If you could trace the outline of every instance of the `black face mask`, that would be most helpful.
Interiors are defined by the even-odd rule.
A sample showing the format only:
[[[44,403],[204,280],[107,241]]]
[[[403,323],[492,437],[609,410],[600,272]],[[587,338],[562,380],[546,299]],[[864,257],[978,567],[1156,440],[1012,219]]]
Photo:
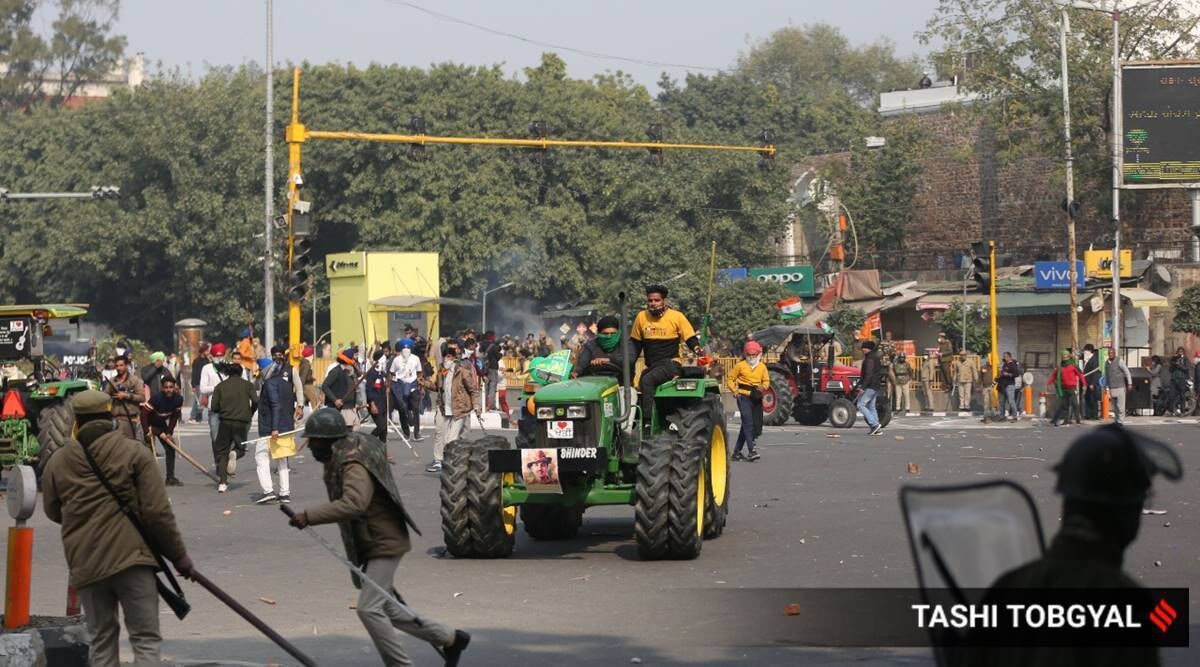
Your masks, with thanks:
[[[321,463],[326,463],[332,460],[332,448],[328,446],[313,446],[312,440],[310,442],[310,449],[315,459]]]
[[[647,308],[648,312],[653,316],[658,317],[664,314],[667,308],[666,303],[656,308]]]

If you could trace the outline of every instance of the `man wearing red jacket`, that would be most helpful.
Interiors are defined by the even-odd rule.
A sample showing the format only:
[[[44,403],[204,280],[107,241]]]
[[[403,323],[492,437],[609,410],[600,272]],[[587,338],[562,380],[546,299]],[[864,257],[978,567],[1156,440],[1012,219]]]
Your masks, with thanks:
[[[1051,425],[1059,426],[1060,417],[1065,417],[1061,425],[1067,425],[1071,420],[1072,413],[1077,426],[1081,424],[1081,417],[1079,395],[1079,389],[1085,382],[1083,374],[1073,362],[1071,353],[1064,350],[1060,362],[1060,368],[1051,373],[1047,382],[1047,389],[1054,388],[1058,398],[1058,404]]]

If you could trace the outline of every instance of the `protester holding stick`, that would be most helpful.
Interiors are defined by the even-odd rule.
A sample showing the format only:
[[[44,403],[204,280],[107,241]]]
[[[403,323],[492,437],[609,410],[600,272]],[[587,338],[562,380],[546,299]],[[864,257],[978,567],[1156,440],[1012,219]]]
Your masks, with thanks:
[[[427,618],[420,618],[388,601],[379,588],[391,588],[401,557],[411,549],[408,529],[418,530],[405,509],[386,457],[385,444],[369,435],[350,431],[338,410],[327,407],[316,411],[306,422],[304,435],[315,458],[324,465],[324,477],[330,502],[308,508],[291,519],[290,524],[297,528],[330,523],[339,523],[347,556],[350,561],[364,566],[363,573],[380,586],[362,586],[358,575],[351,575],[355,584],[361,591],[357,604],[357,612],[386,665],[412,665],[401,643],[399,630],[428,641],[445,659],[445,664],[454,667],[470,641],[470,635]]]
[[[168,375],[161,378],[160,391],[150,397],[149,403],[151,407],[147,417],[148,429],[152,437],[151,442],[155,439],[163,443],[165,462],[165,486],[182,486],[182,482],[175,476],[176,450],[167,444],[167,440],[173,436],[175,428],[180,418],[183,401],[174,378]]]

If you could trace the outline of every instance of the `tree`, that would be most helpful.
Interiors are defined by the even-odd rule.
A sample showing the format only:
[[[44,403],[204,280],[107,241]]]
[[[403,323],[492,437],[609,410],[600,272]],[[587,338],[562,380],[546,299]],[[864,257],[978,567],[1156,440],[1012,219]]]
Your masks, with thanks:
[[[112,35],[119,10],[119,0],[56,0],[57,14],[48,36],[39,35],[34,29],[34,22],[41,0],[0,0],[0,109],[24,109],[40,102],[60,103],[74,96],[85,83],[102,79],[121,62],[126,42],[125,37]]]
[[[848,348],[854,345],[857,335],[866,321],[867,313],[858,308],[840,303],[824,321],[830,327],[844,346]]]
[[[990,350],[990,336],[988,312],[987,307],[968,304],[966,308],[966,342],[968,351],[982,356],[987,354]],[[953,300],[949,307],[935,318],[935,322],[946,335],[956,346],[961,345],[963,328],[963,303],[961,299]]]
[[[747,279],[716,286],[713,293],[710,327],[714,337],[729,342],[732,346],[747,339],[747,334],[774,324],[783,323],[779,309],[774,304],[795,294],[779,283],[764,283],[754,280]]]
[[[945,45],[933,58],[941,78],[957,77],[960,85],[992,103],[973,106],[971,112],[988,121],[989,129],[995,132],[998,154],[1003,158],[1037,156],[1061,159],[1063,152],[1060,50],[1060,4],[1038,0],[941,0],[921,37],[922,43]],[[1106,198],[1111,184],[1108,111],[1111,94],[1111,21],[1107,14],[1071,8],[1072,33],[1068,45],[1073,149],[1076,166],[1077,190],[1082,203],[1107,212]],[[1122,3],[1120,43],[1122,60],[1153,60],[1189,57],[1196,53],[1200,15],[1192,14],[1178,0],[1152,0],[1140,3]]]
[[[1200,335],[1200,285],[1195,285],[1185,289],[1175,303],[1175,312],[1172,327],[1173,331]]]

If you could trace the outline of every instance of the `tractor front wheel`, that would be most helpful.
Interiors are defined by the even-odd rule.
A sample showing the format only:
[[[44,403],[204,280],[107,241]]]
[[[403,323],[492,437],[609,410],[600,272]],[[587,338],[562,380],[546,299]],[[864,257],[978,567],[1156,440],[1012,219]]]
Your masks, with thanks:
[[[702,546],[705,498],[708,491],[704,461],[708,452],[696,448],[695,442],[684,442],[676,432],[665,431],[640,446],[635,489],[635,535],[640,557],[645,560],[676,559],[691,559],[699,555]]]
[[[50,457],[56,450],[64,446],[71,439],[74,422],[74,415],[73,410],[67,401],[60,401],[56,403],[42,406],[38,414],[38,440],[40,444],[40,449],[35,468],[39,478]]]
[[[829,420],[832,426],[836,428],[849,428],[853,426],[857,417],[857,407],[849,399],[840,397],[832,401],[829,407]]]
[[[516,507],[504,507],[502,499],[502,488],[505,475],[489,472],[488,449],[507,449],[512,446],[503,436],[487,436],[474,441],[458,440],[447,444],[440,480],[440,499],[443,536],[448,553],[459,558],[504,558],[511,555],[515,543]]]
[[[794,398],[789,380],[783,373],[773,370],[769,372],[770,386],[764,393],[762,402],[763,412],[763,425],[780,426],[785,424],[792,413]],[[743,414],[743,419],[747,418]]]
[[[569,539],[576,536],[582,523],[583,507],[566,507],[561,505],[543,504],[525,504],[520,506],[520,516],[525,527],[525,531],[531,538],[539,540],[552,540]]]

